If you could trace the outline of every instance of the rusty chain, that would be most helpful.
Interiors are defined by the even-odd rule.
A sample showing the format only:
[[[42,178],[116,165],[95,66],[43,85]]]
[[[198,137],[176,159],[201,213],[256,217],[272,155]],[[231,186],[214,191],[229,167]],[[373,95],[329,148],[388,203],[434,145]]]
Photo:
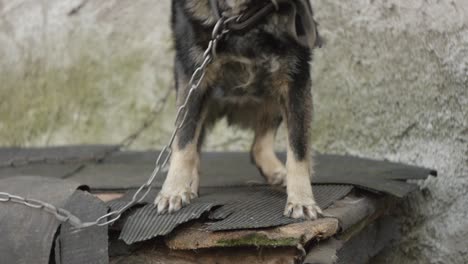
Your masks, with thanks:
[[[208,65],[215,59],[216,55],[217,46],[220,40],[229,32],[228,24],[234,21],[239,21],[240,16],[226,17],[222,16],[217,21],[212,31],[212,35],[207,47],[203,54],[201,63],[192,75],[188,85],[190,88],[184,102],[178,109],[175,121],[175,127],[168,143],[160,153],[156,160],[154,169],[148,179],[135,193],[129,202],[119,209],[108,213],[91,222],[83,222],[76,216],[66,209],[57,207],[49,203],[33,199],[22,197],[4,192],[0,192],[0,202],[10,202],[24,205],[28,207],[45,211],[55,216],[58,221],[69,223],[73,228],[80,229],[95,226],[105,226],[113,223],[119,219],[124,212],[134,205],[139,203],[147,196],[151,189],[154,181],[159,174],[162,168],[166,166],[172,154],[172,146],[177,133],[185,123],[187,116],[187,106],[191,97],[194,93],[201,85],[205,77]],[[12,161],[6,164],[0,164],[1,165],[10,166],[21,165],[27,162],[66,162],[66,160],[40,158],[21,161]],[[93,160],[97,157],[91,157]],[[69,160],[74,160],[74,158],[70,158]]]

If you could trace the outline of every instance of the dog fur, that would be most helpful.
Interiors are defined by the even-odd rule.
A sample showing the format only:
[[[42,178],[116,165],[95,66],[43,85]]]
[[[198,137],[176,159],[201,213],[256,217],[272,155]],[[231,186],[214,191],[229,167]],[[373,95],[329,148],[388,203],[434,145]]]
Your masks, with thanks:
[[[285,211],[285,215],[295,218],[304,218],[315,219],[321,211],[315,202],[311,187],[312,164],[309,142],[312,108],[310,65],[312,47],[300,44],[290,28],[296,24],[296,19],[287,8],[274,13],[253,28],[240,34],[233,32],[219,44],[217,51],[218,55],[208,68],[205,80],[189,101],[186,123],[182,127],[176,137],[168,175],[155,202],[159,213],[174,212],[191,202],[198,194],[200,159],[200,150],[206,130],[222,117],[226,117],[229,123],[254,130],[255,135],[251,150],[252,159],[269,184],[286,186],[288,196]],[[172,0],[172,26],[175,42],[175,73],[178,107],[185,101],[189,88],[187,84],[196,67],[202,63],[203,53],[211,37],[211,31],[216,21],[208,0]],[[287,158],[286,167],[277,157],[273,148],[276,131],[283,120],[288,130]],[[219,9],[230,15],[238,14],[253,4],[262,2],[257,0],[218,0]]]

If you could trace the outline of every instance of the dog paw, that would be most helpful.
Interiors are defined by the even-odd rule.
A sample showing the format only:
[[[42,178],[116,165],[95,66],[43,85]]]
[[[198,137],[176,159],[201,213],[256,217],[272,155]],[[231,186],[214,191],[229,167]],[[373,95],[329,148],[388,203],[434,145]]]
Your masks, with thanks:
[[[193,192],[190,188],[186,188],[188,189],[184,189],[176,191],[172,191],[168,192],[168,191],[161,190],[154,202],[157,209],[158,214],[171,213],[177,212],[184,206],[190,204],[191,200],[197,197],[197,194]]]
[[[298,203],[288,202],[285,209],[284,214],[285,216],[297,219],[305,219],[314,220],[318,218],[318,216],[322,214],[322,211],[318,205],[313,201],[306,203]]]
[[[264,175],[270,185],[277,185],[285,187],[286,185],[286,180],[287,172],[285,168],[284,167],[278,170],[277,170],[269,175],[265,174]]]

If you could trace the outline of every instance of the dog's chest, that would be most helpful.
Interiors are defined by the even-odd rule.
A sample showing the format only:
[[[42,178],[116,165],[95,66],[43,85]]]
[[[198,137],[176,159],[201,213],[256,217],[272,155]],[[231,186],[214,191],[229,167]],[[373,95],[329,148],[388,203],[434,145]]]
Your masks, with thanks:
[[[296,48],[286,36],[288,22],[289,16],[274,15],[268,19],[268,21],[245,35],[237,36],[229,36],[225,44],[226,50],[221,51],[210,68],[211,74],[214,77],[213,94],[216,98],[233,99],[239,100],[239,97],[248,97],[255,100],[260,100],[265,97],[276,95],[280,85],[284,84],[287,80],[289,75],[294,71],[296,60],[295,54],[291,51]]]

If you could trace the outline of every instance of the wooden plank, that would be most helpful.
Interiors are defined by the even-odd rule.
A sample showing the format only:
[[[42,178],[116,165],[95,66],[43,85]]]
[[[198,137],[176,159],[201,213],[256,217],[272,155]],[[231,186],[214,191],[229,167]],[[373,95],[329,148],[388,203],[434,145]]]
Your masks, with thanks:
[[[171,249],[181,250],[220,247],[240,247],[245,246],[268,247],[290,246],[295,247],[300,244],[305,244],[312,240],[322,240],[334,235],[338,230],[338,220],[333,218],[326,218],[313,221],[307,221],[274,228],[259,230],[246,230],[230,231],[212,232],[205,230],[201,224],[194,224],[193,226],[184,228],[177,231],[172,235],[165,239],[166,245]]]
[[[218,248],[194,250],[171,250],[163,245],[148,245],[128,255],[122,256],[114,256],[110,258],[110,264],[138,263],[139,264],[226,264],[293,264],[298,263],[298,259],[302,259],[301,252],[296,248],[289,247],[279,248],[263,248],[260,250],[256,248]]]
[[[96,197],[104,202],[108,202],[122,197],[125,194],[123,193],[95,193],[94,196],[96,196]]]

